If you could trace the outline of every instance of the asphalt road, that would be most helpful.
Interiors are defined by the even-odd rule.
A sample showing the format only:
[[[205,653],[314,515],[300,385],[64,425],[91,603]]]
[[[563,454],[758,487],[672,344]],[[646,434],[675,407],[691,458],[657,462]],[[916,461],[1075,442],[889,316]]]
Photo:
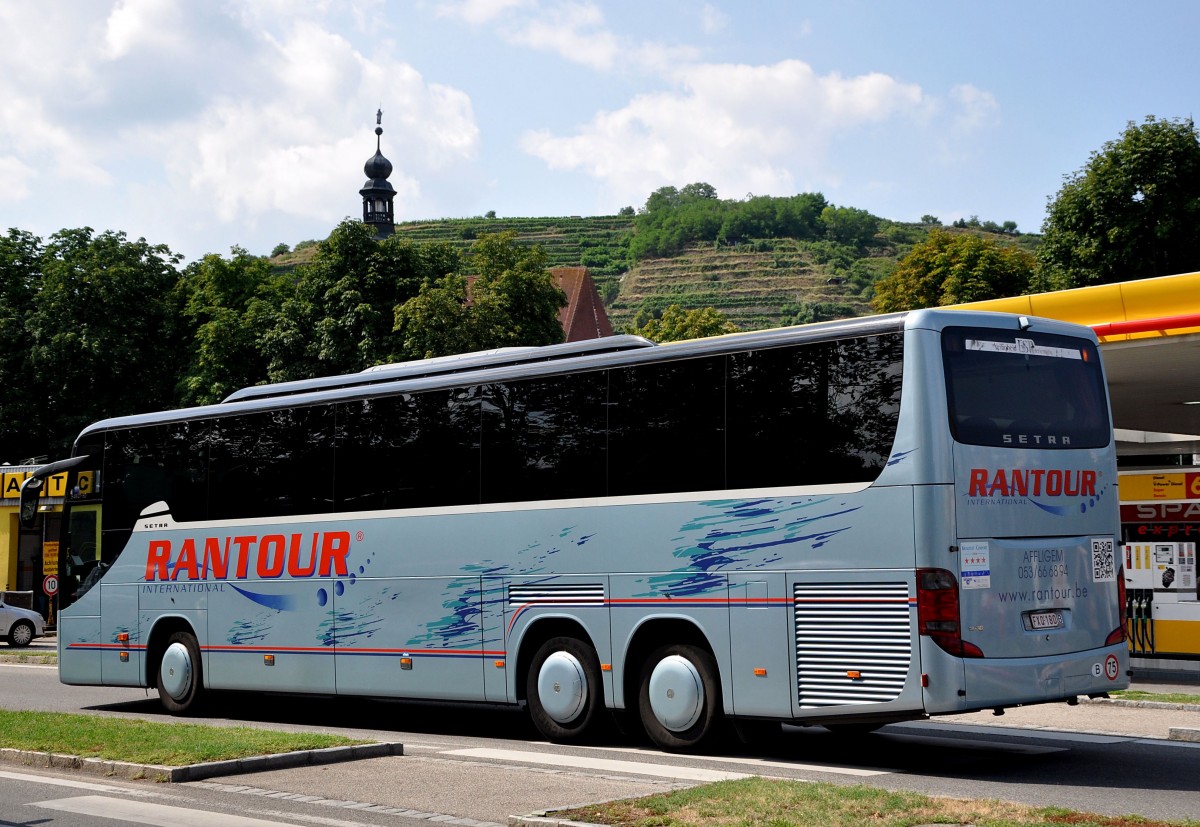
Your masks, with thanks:
[[[729,740],[703,755],[670,756],[613,734],[587,747],[567,747],[540,742],[522,714],[500,710],[374,701],[231,695],[218,697],[207,722],[334,731],[405,743],[405,756],[226,777],[175,785],[102,781],[126,794],[55,787],[53,796],[29,776],[95,782],[75,775],[0,765],[0,823],[34,823],[51,812],[37,802],[66,802],[82,812],[55,810],[53,825],[111,824],[112,820],[78,821],[123,795],[141,809],[128,818],[139,823],[181,824],[178,811],[149,821],[161,806],[239,816],[273,823],[338,825],[424,823],[498,824],[514,817],[591,801],[641,795],[722,778],[756,774],[784,778],[865,784],[958,797],[985,797],[1152,818],[1200,819],[1200,744],[1167,740],[1171,727],[1200,727],[1200,711],[1093,704],[1040,706],[1012,710],[1000,719],[985,713],[887,727],[863,739],[850,739],[818,729],[790,729],[773,745],[750,751]],[[42,709],[168,720],[154,696],[142,690],[62,686],[50,667],[0,665],[0,705],[12,709]]]

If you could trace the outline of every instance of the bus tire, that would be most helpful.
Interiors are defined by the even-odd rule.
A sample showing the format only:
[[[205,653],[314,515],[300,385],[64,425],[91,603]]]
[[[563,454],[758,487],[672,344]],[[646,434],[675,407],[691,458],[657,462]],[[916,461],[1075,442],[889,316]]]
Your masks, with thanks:
[[[29,646],[34,637],[35,630],[32,624],[28,621],[24,620],[19,620],[10,627],[7,638],[8,646],[16,648],[23,648]]]
[[[593,724],[603,704],[603,688],[598,660],[591,646],[573,637],[555,637],[545,642],[536,652],[527,675],[526,696],[531,718],[538,731],[552,741],[572,741],[580,739]]]
[[[665,750],[682,750],[697,746],[712,735],[721,710],[720,686],[715,659],[705,649],[689,644],[672,644],[660,648],[650,657],[643,668],[639,694],[639,714],[646,733],[657,746]]]
[[[195,638],[190,632],[178,631],[169,637],[159,663],[156,683],[160,699],[164,707],[170,714],[180,715],[195,711],[199,707],[203,694],[202,666],[199,647]]]

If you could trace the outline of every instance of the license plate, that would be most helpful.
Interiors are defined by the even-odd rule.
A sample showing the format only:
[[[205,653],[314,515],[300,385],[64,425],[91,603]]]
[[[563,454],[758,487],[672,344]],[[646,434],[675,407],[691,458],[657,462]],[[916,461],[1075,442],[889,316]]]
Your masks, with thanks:
[[[1045,612],[1031,612],[1029,616],[1031,628],[1037,630],[1061,628],[1064,624],[1062,612],[1056,611],[1047,611]]]

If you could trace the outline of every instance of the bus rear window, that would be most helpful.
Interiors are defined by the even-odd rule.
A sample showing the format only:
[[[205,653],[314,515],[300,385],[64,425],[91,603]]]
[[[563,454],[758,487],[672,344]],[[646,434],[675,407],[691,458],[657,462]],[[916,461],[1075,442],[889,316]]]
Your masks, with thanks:
[[[1108,446],[1111,436],[1106,395],[1097,347],[1089,341],[1064,335],[980,328],[953,327],[943,331],[942,340],[950,426],[955,440],[972,445],[1035,449],[1093,448]]]

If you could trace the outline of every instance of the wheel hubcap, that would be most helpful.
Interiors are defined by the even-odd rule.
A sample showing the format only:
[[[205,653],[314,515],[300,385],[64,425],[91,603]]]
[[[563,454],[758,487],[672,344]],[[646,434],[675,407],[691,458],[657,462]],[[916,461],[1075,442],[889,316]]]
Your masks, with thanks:
[[[24,624],[20,624],[13,632],[14,642],[21,646],[27,645],[32,639],[32,633],[29,627]]]
[[[164,654],[161,666],[161,683],[166,693],[176,700],[180,700],[186,696],[191,685],[192,673],[192,665],[188,648],[181,643],[176,642],[170,645]]]
[[[651,708],[657,720],[669,730],[679,732],[687,730],[700,719],[704,705],[704,689],[700,675],[690,660],[678,655],[671,655],[660,661],[654,668],[649,681],[649,697]]]
[[[568,652],[559,651],[552,654],[544,661],[539,671],[537,684],[538,700],[548,716],[559,724],[566,724],[576,719],[586,706],[587,700],[587,686],[586,675],[580,662]]]

